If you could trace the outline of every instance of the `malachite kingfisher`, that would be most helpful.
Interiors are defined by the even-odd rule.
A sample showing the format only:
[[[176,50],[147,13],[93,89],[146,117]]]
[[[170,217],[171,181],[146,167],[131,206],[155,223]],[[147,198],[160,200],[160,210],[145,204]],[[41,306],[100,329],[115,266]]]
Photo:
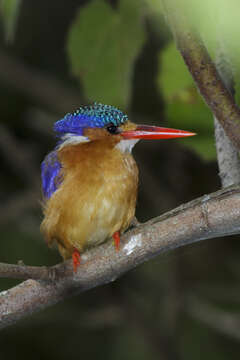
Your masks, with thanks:
[[[138,169],[135,161],[131,153],[134,146],[140,139],[163,139],[192,136],[192,132],[146,125],[138,125],[130,121],[126,115],[113,106],[94,103],[94,105],[81,107],[73,113],[66,114],[64,118],[55,123],[54,130],[59,140],[55,149],[47,155],[41,165],[42,186],[44,198],[44,218],[41,225],[41,229],[49,246],[56,243],[60,252],[64,259],[72,257],[74,272],[80,263],[80,255],[85,249],[100,244],[113,237],[117,250],[119,247],[120,235],[128,228],[135,215],[138,181]]]

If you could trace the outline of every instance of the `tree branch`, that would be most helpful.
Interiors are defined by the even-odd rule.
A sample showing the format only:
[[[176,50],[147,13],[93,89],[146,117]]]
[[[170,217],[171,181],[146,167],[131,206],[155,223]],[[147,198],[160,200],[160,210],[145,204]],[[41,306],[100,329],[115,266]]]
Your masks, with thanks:
[[[216,146],[219,171],[219,175],[221,180],[222,187],[226,187],[231,185],[240,183],[240,160],[239,156],[238,151],[226,134],[223,128],[216,118],[214,118],[215,134]]]
[[[231,185],[240,183],[240,162],[239,151],[233,144],[225,133],[223,128],[216,118],[214,118],[215,133],[217,156],[218,164],[220,172],[219,173],[223,188]],[[219,73],[226,87],[234,98],[235,92],[235,87],[233,70],[233,66],[230,60],[229,55],[227,49],[227,43],[225,39],[221,30],[224,24],[223,23],[226,17],[222,14],[222,10],[218,9],[219,13],[218,19],[216,22],[218,38],[218,48],[216,56],[216,66]]]
[[[68,261],[49,268],[43,267],[32,267],[17,265],[0,264],[0,276],[19,278],[33,277],[40,280],[28,280],[9,290],[0,293],[0,329],[14,323],[24,317],[86,290],[113,281],[123,274],[140,264],[164,252],[201,240],[240,233],[239,219],[240,215],[240,187],[230,187],[212,194],[207,195],[177,208],[165,214],[131,230],[122,236],[121,241],[120,251],[116,252],[111,241],[84,253],[82,257],[82,263],[75,275],[72,271],[72,262]]]
[[[240,150],[240,110],[235,103],[233,97],[226,88],[217,71],[215,66],[210,57],[198,33],[185,14],[185,8],[180,0],[162,0],[165,8],[165,12],[175,38],[179,50],[203,97],[213,113],[218,120],[220,122],[226,133],[236,147]]]

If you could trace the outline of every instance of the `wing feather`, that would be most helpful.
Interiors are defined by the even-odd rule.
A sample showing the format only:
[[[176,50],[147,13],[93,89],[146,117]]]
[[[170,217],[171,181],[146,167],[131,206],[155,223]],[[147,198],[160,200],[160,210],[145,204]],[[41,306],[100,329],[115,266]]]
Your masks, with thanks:
[[[52,195],[58,188],[60,185],[62,181],[62,177],[60,172],[61,168],[61,164],[58,159],[57,151],[55,150],[48,154],[44,160],[41,165],[42,190],[45,198],[49,199]]]

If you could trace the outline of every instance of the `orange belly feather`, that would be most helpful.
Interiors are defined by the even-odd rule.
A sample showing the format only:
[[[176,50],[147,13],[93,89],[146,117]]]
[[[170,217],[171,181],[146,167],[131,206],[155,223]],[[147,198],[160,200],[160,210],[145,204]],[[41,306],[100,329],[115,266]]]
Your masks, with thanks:
[[[135,161],[130,153],[123,153],[114,147],[114,143],[99,140],[91,143],[67,146],[60,149],[58,155],[62,165],[62,169],[63,181],[59,188],[45,204],[44,213],[45,216],[41,226],[43,232],[49,245],[57,242],[60,252],[64,258],[70,257],[76,248],[80,253],[87,248],[101,243],[108,239],[117,231],[123,232],[130,224],[135,213],[138,179],[138,170]]]

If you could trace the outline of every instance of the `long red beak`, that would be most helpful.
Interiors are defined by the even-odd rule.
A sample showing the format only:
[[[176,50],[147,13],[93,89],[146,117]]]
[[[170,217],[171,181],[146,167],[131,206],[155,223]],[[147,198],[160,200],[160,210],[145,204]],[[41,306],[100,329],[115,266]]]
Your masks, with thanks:
[[[136,129],[135,130],[123,131],[120,135],[125,139],[165,139],[181,137],[193,136],[197,134],[187,131],[174,129],[161,127],[152,126],[144,125],[138,125]]]

